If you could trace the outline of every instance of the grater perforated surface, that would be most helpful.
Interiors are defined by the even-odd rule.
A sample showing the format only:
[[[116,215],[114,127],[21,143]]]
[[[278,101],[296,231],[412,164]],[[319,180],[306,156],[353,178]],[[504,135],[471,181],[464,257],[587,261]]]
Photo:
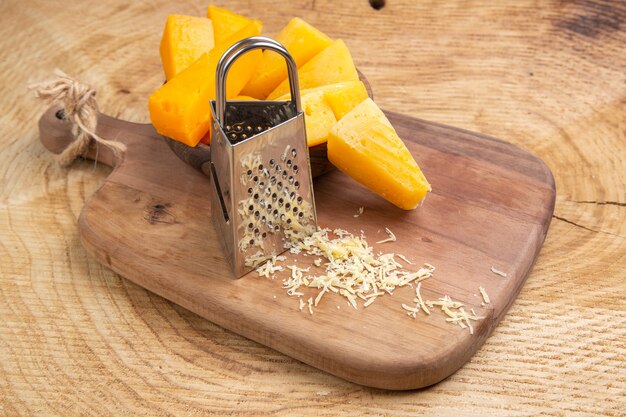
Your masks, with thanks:
[[[256,153],[248,154],[241,162],[243,172],[240,176],[240,181],[246,190],[247,197],[238,202],[238,212],[241,221],[240,228],[239,250],[247,253],[245,260],[247,266],[256,266],[259,260],[263,260],[288,247],[289,242],[285,239],[281,248],[276,248],[268,253],[264,251],[267,238],[277,233],[282,233],[286,230],[308,234],[314,231],[314,217],[311,204],[300,193],[301,183],[299,163],[307,163],[306,156],[299,155],[297,150],[288,144],[278,159],[271,158],[263,160],[260,154]],[[258,248],[257,252],[251,251],[254,247]]]

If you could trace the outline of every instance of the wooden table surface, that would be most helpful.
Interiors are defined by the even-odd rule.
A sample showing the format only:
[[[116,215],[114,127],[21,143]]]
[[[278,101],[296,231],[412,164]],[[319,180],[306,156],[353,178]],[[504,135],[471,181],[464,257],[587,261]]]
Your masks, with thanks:
[[[36,121],[45,108],[25,86],[49,78],[56,67],[96,87],[102,112],[135,122],[148,122],[147,97],[163,80],[158,51],[161,31],[168,13],[204,15],[206,1],[134,2],[111,0],[74,3],[4,0],[0,3],[0,67],[2,95],[0,110],[0,415],[282,415],[396,415],[477,416],[548,415],[563,416],[624,415],[626,386],[626,3],[619,1],[433,1],[391,0],[378,12],[365,1],[218,1],[238,12],[263,19],[266,34],[273,34],[293,16],[299,15],[334,38],[344,38],[382,108],[499,137],[541,156],[554,173],[558,192],[554,217],[542,252],[521,294],[492,336],[470,362],[446,380],[425,390],[404,392],[381,391],[350,384],[227,331],[125,280],[86,255],[78,239],[76,221],[84,202],[110,172],[109,168],[80,160],[68,169],[60,168],[39,142]]]

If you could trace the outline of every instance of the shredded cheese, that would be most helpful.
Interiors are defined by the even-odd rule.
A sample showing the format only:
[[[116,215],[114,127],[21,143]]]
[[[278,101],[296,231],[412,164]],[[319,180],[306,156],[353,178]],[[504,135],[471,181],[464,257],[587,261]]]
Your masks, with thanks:
[[[367,302],[366,300],[363,305],[365,307],[369,307],[367,306],[371,305],[374,301],[375,303],[376,297],[372,297],[368,299],[367,298]]]
[[[286,261],[286,257],[282,256],[277,256],[275,255],[265,263],[258,268],[256,270],[259,275],[268,278],[273,278],[275,272],[284,270],[285,269],[281,266],[275,264],[278,262]]]
[[[318,294],[316,298],[315,297],[314,306],[317,307],[319,303],[319,302],[323,296],[327,291],[327,287],[324,287]]]
[[[445,321],[458,325],[463,329],[469,329],[470,334],[474,334],[474,328],[470,321],[476,321],[484,319],[484,317],[480,317],[475,314],[473,310],[471,315],[464,308],[464,304],[453,300],[447,295],[435,301],[426,301],[426,304],[432,308],[433,307],[437,306],[448,316]]]
[[[508,277],[507,276],[507,273],[499,270],[497,269],[493,266],[491,266],[491,272],[504,278]]]
[[[395,289],[429,278],[434,270],[434,266],[423,267],[414,272],[405,270],[403,265],[396,260],[396,255],[392,253],[376,255],[363,236],[356,236],[346,230],[338,229],[333,230],[323,229],[309,235],[305,235],[292,228],[285,232],[289,240],[284,246],[291,248],[295,248],[303,254],[319,256],[313,261],[313,265],[323,269],[322,273],[314,274],[309,272],[310,268],[301,268],[295,265],[287,265],[283,267],[277,262],[284,262],[285,258],[274,257],[256,270],[259,275],[271,279],[273,272],[287,271],[291,274],[283,279],[283,286],[289,296],[303,296],[307,288],[314,288],[319,291],[312,302],[312,307],[316,307],[327,293],[334,293],[344,297],[350,306],[357,310],[360,298],[366,308],[375,302],[377,298],[385,294],[392,294]]]
[[[411,316],[414,318],[416,318],[417,313],[420,311],[419,307],[412,307],[405,304],[401,304],[402,308],[408,311],[407,315]]]
[[[397,256],[405,262],[410,265],[414,265],[414,263],[407,259],[404,255],[400,254],[397,254]],[[433,269],[434,271],[434,266]]]
[[[481,286],[480,285],[479,290],[481,294],[485,304],[490,304],[490,299],[484,288]]]
[[[445,321],[456,325],[474,334],[473,322],[484,318],[477,315],[473,309],[467,312],[463,303],[453,300],[447,295],[436,300],[425,300],[421,295],[422,282],[432,276],[435,269],[433,265],[426,263],[416,271],[407,271],[397,258],[409,265],[414,265],[405,256],[392,253],[380,253],[376,254],[363,235],[357,236],[343,229],[321,229],[309,235],[302,229],[294,228],[286,230],[286,248],[304,255],[313,255],[317,257],[311,263],[317,267],[312,274],[310,267],[303,268],[296,265],[279,265],[287,260],[285,256],[273,256],[263,265],[256,269],[259,276],[273,279],[276,272],[283,272],[282,286],[287,291],[287,295],[298,297],[300,312],[306,307],[310,315],[327,294],[336,294],[344,298],[350,307],[358,310],[359,302],[366,308],[373,304],[379,297],[393,293],[396,288],[415,285],[414,305],[400,304],[407,315],[415,319],[421,310],[426,315],[432,315],[432,309],[439,308],[445,315]],[[396,240],[395,235],[386,228],[389,238],[378,243],[383,243]],[[483,306],[490,301],[483,287],[479,287],[484,300]],[[316,295],[312,296],[305,302],[305,292],[309,293],[313,290],[317,290]]]
[[[466,312],[463,307],[460,307],[456,313],[455,311],[455,316],[446,319],[447,322],[457,323],[460,327],[469,329],[470,334],[474,334],[474,329],[470,321],[471,320],[475,321],[483,319],[483,317],[479,317],[475,315],[471,315]]]
[[[255,254],[248,256],[245,260],[245,265],[249,267],[252,267],[272,257],[271,256],[270,254],[269,256],[258,250]]]
[[[419,282],[416,288],[416,294],[417,300],[420,306],[424,311],[427,315],[430,315],[430,312],[423,300],[420,292],[421,286],[421,282]]]
[[[386,227],[385,230],[389,236],[388,238],[377,242],[375,243],[380,244],[390,242],[394,242],[397,240],[396,237],[393,232]]]
[[[430,311],[423,300],[420,292],[422,283],[418,282],[415,290],[416,296],[413,300],[416,306],[412,307],[402,304],[402,306],[405,310],[410,311],[406,314],[414,318],[417,318],[417,313],[421,310],[423,310],[425,314],[430,315]]]

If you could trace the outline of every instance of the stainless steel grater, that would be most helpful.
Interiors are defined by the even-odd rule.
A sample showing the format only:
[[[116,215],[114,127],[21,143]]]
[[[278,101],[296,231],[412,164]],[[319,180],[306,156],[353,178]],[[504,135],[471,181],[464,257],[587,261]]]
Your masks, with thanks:
[[[317,222],[304,118],[300,102],[297,67],[289,52],[279,43],[266,37],[252,37],[239,42],[227,50],[221,58],[216,71],[216,100],[210,103],[213,115],[211,149],[211,163],[212,185],[211,208],[214,223],[221,236],[226,255],[230,260],[235,276],[240,277],[257,267],[274,255],[278,255],[288,248],[292,240],[301,238],[314,232],[317,228]],[[272,50],[282,55],[287,63],[291,95],[291,101],[226,101],[225,85],[229,69],[237,58],[249,51],[260,48]]]

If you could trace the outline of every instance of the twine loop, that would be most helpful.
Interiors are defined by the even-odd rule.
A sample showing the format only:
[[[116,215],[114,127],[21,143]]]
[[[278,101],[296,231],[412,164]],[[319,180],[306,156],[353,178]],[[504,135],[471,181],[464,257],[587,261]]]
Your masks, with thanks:
[[[78,157],[85,157],[92,139],[98,144],[104,145],[111,150],[116,158],[122,158],[126,150],[126,146],[121,142],[104,139],[96,134],[98,115],[98,109],[95,97],[97,93],[91,87],[76,80],[59,70],[54,71],[57,78],[28,86],[35,90],[36,97],[41,98],[49,104],[61,104],[63,108],[63,115],[72,125],[72,133],[75,140],[63,150],[56,158],[61,166],[68,166]]]

